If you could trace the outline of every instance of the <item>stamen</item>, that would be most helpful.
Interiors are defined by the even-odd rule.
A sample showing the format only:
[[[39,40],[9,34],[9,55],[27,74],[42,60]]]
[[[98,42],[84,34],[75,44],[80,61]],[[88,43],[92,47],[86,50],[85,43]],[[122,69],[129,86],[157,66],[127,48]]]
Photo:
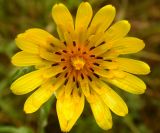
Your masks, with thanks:
[[[61,73],[58,73],[58,74],[54,76],[57,78],[59,77]]]
[[[89,75],[88,78],[91,82],[92,80],[92,79]]]
[[[95,58],[97,59],[102,59],[104,58],[99,56],[97,57]]]
[[[66,78],[68,74],[67,72],[64,77]]]
[[[81,74],[81,78],[84,79],[84,77],[82,73]]]
[[[60,55],[62,54],[59,52],[55,52],[55,54]]]
[[[101,64],[95,63],[93,63],[94,65],[99,66]]]
[[[61,61],[65,61],[64,57],[63,59],[62,57]]]
[[[76,84],[77,88],[79,88],[79,84],[77,80]]]
[[[71,94],[72,96],[73,94],[73,90],[75,89],[72,89]]]
[[[89,69],[93,72],[95,71],[91,68]]]
[[[103,42],[102,42],[97,46],[99,46],[106,43],[104,40]]]
[[[64,83],[64,85],[66,85],[68,81],[68,79],[66,79]]]
[[[57,63],[55,63],[50,66],[56,66],[60,64]]]
[[[54,45],[51,41],[50,45],[53,47],[54,47]]]
[[[66,66],[64,66],[63,69],[64,70],[68,67]]]
[[[106,60],[103,61],[113,62],[111,61],[113,60],[108,60],[110,59]]]
[[[74,40],[73,42],[73,46],[76,46],[76,42]]]
[[[73,75],[73,82],[75,82],[75,77]]]
[[[100,76],[95,73],[92,74],[98,78],[100,78]]]
[[[95,55],[90,55],[90,57],[95,57]]]
[[[92,50],[96,47],[94,46],[89,49]]]
[[[67,45],[66,41],[63,42],[65,46]]]
[[[67,53],[67,51],[65,50],[62,51],[65,53]]]

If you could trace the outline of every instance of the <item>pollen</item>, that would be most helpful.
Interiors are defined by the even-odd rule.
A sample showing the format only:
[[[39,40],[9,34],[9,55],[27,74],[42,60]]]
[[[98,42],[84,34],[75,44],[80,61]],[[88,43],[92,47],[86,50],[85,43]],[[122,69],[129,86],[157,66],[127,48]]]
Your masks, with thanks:
[[[80,57],[76,56],[78,57],[74,57],[70,60],[72,61],[72,66],[76,69],[74,70],[79,70],[83,69],[83,68],[85,64],[85,60],[81,57]]]

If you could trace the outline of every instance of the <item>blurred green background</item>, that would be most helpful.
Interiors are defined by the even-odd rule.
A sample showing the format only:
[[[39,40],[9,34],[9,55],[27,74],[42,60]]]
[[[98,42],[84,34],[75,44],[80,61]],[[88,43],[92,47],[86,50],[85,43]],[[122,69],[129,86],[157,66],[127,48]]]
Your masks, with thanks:
[[[51,16],[51,12],[52,6],[56,3],[63,2],[70,10],[75,17],[77,7],[82,0],[0,0],[0,133],[61,133],[57,117],[55,106],[55,97],[51,98],[40,110],[33,114],[27,115],[23,112],[23,105],[28,95],[22,96],[16,96],[10,92],[9,87],[13,80],[17,79],[18,77],[27,73],[33,69],[32,67],[28,68],[15,68],[10,62],[11,56],[18,51],[14,41],[16,35],[30,28],[35,27],[44,29],[55,35],[57,34],[55,29],[56,29]],[[147,83],[147,90],[145,94],[141,95],[134,95],[121,91],[120,89],[114,88],[123,98],[126,102],[129,108],[129,114],[125,117],[119,117],[113,114],[113,118],[114,124],[112,129],[108,131],[104,131],[98,127],[93,117],[88,104],[86,104],[82,115],[71,131],[71,133],[143,133],[160,133],[160,0],[89,0],[95,12],[103,6],[107,4],[113,4],[117,10],[116,20],[126,19],[130,21],[132,27],[129,35],[138,37],[144,40],[146,44],[146,46],[144,50],[132,56],[133,57],[147,62],[151,67],[151,72],[149,75],[140,77]]]

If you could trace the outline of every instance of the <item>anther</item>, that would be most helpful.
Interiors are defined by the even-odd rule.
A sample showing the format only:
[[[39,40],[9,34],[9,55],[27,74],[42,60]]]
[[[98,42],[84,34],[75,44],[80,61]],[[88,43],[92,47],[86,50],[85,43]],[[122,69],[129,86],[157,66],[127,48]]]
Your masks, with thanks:
[[[54,47],[54,45],[51,41],[50,45],[53,47]]]
[[[71,94],[72,96],[73,94],[73,90],[75,89],[72,89]]]
[[[75,77],[73,75],[73,82],[75,82]]]
[[[60,76],[60,73],[59,72],[58,74],[54,76],[57,78]]]
[[[55,52],[55,54],[60,55],[62,54],[59,52]]]
[[[84,77],[82,73],[81,74],[81,78],[84,79]]]
[[[65,46],[67,45],[66,41],[63,42]]]
[[[94,46],[89,49],[92,50],[96,47]]]
[[[67,53],[67,51],[65,50],[62,51],[65,53]]]
[[[79,88],[79,84],[77,80],[76,84],[77,88]]]
[[[55,63],[50,66],[56,66],[60,64],[57,63]]]
[[[61,61],[65,61],[64,57],[63,59],[62,57]]]
[[[98,46],[102,45],[106,43],[104,40],[103,42],[101,42]]]
[[[76,42],[74,40],[73,42],[73,46],[76,46]]]
[[[102,59],[104,58],[99,56],[97,57],[95,58],[97,59]]]
[[[68,81],[68,79],[66,79],[64,83],[64,85],[66,85]]]
[[[66,66],[64,66],[63,69],[64,70],[68,67]]]
[[[91,68],[89,69],[93,72],[95,71]]]
[[[68,74],[67,72],[64,77],[66,78]]]
[[[103,61],[113,62],[111,61],[113,60],[108,60],[110,59],[106,60]]]
[[[98,75],[95,73],[92,74],[98,78],[100,78],[99,75]]]
[[[101,64],[95,63],[93,63],[94,65],[99,66]]]
[[[90,57],[95,57],[95,55],[90,55]]]
[[[92,80],[92,79],[89,75],[88,78],[91,82]]]

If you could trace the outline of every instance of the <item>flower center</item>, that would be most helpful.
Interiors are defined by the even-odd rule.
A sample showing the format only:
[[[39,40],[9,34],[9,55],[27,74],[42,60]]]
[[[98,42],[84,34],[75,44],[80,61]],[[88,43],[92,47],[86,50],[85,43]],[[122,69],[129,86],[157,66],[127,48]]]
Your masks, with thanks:
[[[72,65],[76,70],[80,70],[83,69],[83,68],[85,64],[85,60],[81,57],[77,56],[75,57],[74,57],[71,59]]]

